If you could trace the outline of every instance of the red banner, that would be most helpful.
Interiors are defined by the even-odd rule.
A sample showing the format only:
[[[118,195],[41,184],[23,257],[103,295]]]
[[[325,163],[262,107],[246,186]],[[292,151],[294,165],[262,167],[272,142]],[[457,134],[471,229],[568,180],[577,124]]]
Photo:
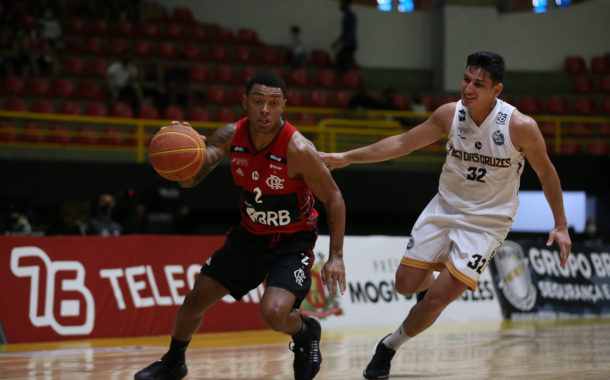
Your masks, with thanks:
[[[223,244],[225,237],[131,235],[115,237],[0,237],[0,318],[8,343],[90,338],[140,336],[170,334],[176,314],[206,259]],[[200,332],[212,332],[259,329],[266,328],[258,312],[263,290],[262,285],[237,302],[228,295],[206,312]]]

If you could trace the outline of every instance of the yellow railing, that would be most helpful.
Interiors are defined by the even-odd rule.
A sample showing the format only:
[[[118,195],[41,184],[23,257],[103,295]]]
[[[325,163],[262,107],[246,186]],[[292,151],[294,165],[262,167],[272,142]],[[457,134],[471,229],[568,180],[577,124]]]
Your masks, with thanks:
[[[288,115],[307,113],[324,116],[318,124],[309,126],[293,122],[306,136],[312,140],[320,151],[343,151],[372,143],[382,138],[402,132],[427,118],[429,113],[406,111],[385,111],[381,110],[361,111],[348,111],[336,108],[289,107],[285,110]],[[64,144],[48,142],[32,143],[23,138],[13,141],[0,141],[0,147],[15,147],[60,149],[95,150],[121,150],[135,153],[134,161],[141,163],[146,161],[146,140],[156,132],[160,126],[167,125],[169,120],[82,116],[31,113],[10,111],[0,111],[0,120],[11,121],[16,125],[35,121],[47,124],[58,123],[74,127],[67,133],[77,141],[81,134],[75,127],[84,124],[98,126],[97,136],[101,139],[109,136],[100,130],[106,126],[120,126],[125,139],[135,139],[134,145],[117,147],[109,144],[90,145],[75,143]],[[610,117],[590,117],[534,115],[534,119],[539,122],[550,121],[555,123],[555,135],[551,139],[556,153],[560,153],[560,148],[563,137],[562,132],[562,123],[581,122],[593,124],[610,123]],[[439,142],[409,157],[397,161],[441,163],[444,156],[443,143]],[[191,124],[203,134],[208,134],[224,124],[220,122],[192,122]],[[45,129],[45,136],[53,136],[60,133]],[[0,136],[10,131],[0,125]],[[22,135],[26,133],[23,128],[18,128],[16,132]],[[405,120],[410,126],[402,125]]]

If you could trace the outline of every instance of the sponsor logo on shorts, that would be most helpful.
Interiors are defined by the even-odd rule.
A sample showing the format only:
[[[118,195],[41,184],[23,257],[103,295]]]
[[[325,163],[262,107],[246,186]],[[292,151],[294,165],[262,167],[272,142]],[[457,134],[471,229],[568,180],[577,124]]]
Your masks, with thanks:
[[[302,268],[301,270],[300,268],[295,271],[294,272],[295,279],[296,283],[300,286],[303,286],[303,282],[305,281],[305,273]]]
[[[413,237],[411,236],[409,236],[409,239],[407,245],[407,249],[409,249],[413,248],[413,247],[415,243],[415,241]]]

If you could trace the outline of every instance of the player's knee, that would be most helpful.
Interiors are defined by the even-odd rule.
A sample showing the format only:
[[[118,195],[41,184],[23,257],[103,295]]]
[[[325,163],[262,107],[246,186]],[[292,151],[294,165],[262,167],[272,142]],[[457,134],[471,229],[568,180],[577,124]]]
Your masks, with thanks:
[[[395,288],[398,293],[402,295],[411,295],[417,292],[419,287],[419,284],[417,284],[412,281],[405,280],[405,279],[397,275],[395,278]]]
[[[280,306],[265,305],[260,308],[260,314],[262,319],[265,323],[270,328],[277,331],[281,331],[285,323],[286,317],[282,312]]]
[[[198,297],[196,292],[190,291],[185,297],[182,307],[183,311],[189,314],[195,315],[199,314],[203,314],[205,310],[205,306],[200,297]]]

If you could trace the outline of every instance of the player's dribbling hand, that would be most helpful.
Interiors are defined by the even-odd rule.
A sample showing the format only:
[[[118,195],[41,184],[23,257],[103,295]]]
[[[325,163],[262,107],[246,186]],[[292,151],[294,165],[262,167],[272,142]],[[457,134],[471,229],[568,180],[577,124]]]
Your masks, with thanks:
[[[559,247],[561,254],[561,261],[560,265],[563,267],[566,263],[569,255],[571,251],[571,246],[572,244],[569,235],[567,227],[557,227],[550,231],[548,240],[546,245],[550,247],[554,240]]]
[[[182,122],[174,120],[175,121],[171,121],[170,124],[172,126],[179,126],[181,125],[189,128],[194,129],[190,124],[190,123],[184,121]],[[200,136],[205,144],[207,140],[206,136],[200,134]],[[163,127],[161,129],[165,128],[167,127]]]
[[[344,153],[331,153],[319,152],[320,157],[325,164],[329,170],[331,170],[344,167],[350,164],[344,157]]]
[[[324,265],[321,271],[322,281],[327,287],[331,296],[335,296],[337,293],[337,284],[342,295],[344,295],[346,287],[345,276],[345,271],[344,264],[342,258],[338,257],[331,257]]]

